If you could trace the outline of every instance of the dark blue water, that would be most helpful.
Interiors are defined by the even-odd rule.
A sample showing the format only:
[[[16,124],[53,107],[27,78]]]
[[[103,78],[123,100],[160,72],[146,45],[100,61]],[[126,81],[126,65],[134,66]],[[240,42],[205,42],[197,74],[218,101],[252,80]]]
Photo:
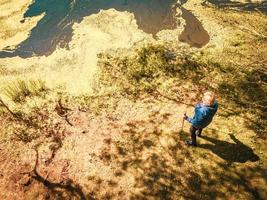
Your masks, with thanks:
[[[127,11],[133,13],[137,22],[138,27],[147,33],[155,34],[164,29],[173,29],[177,27],[176,21],[174,16],[175,12],[173,6],[176,2],[176,0],[35,0],[25,13],[24,18],[36,16],[45,13],[45,15],[32,30],[29,38],[18,45],[15,51],[8,51],[8,47],[4,51],[0,52],[0,57],[10,57],[14,56],[29,57],[35,55],[39,56],[44,55],[49,55],[59,46],[63,48],[68,48],[68,45],[72,38],[72,34],[73,30],[72,27],[75,22],[81,22],[83,17],[98,13],[101,9],[105,10],[113,8],[119,11]],[[20,22],[23,23],[24,19]]]

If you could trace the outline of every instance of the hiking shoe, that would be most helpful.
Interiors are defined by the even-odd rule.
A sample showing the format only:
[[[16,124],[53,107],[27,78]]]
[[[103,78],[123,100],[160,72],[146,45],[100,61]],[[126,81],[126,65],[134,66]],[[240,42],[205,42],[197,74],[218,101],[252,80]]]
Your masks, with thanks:
[[[200,134],[198,129],[196,132],[196,136],[201,137],[202,137],[201,134],[201,132]]]
[[[196,144],[189,140],[186,140],[185,143],[186,145],[191,146],[198,146]]]

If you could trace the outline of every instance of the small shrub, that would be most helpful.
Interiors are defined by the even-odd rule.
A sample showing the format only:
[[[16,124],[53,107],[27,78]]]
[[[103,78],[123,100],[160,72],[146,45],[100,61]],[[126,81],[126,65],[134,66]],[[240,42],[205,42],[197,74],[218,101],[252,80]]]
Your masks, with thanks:
[[[159,45],[155,46],[149,45],[151,46],[144,47],[137,51],[137,54],[134,59],[131,60],[127,63],[126,72],[129,78],[131,78],[137,81],[141,81],[143,79],[153,79],[158,77],[163,74],[168,73],[169,67],[171,65],[170,61],[170,57],[167,57],[168,53],[167,49],[163,46]]]
[[[134,50],[131,56],[127,55],[123,57],[116,54],[114,55],[100,55],[100,68],[99,79],[101,84],[106,86],[110,86],[114,88],[121,89],[125,92],[131,94],[137,94],[141,91],[151,92],[157,88],[158,84],[162,83],[167,79],[173,77],[177,77],[182,76],[184,70],[182,66],[187,67],[182,63],[188,63],[188,53],[182,49],[179,55],[175,53],[166,46],[162,45],[153,45],[149,44],[140,48],[134,49]],[[192,66],[189,70],[190,70],[196,66]]]
[[[38,80],[18,80],[13,83],[9,86],[4,89],[6,95],[12,100],[17,103],[19,103],[24,102],[27,97],[34,96],[38,96],[43,92],[47,90],[47,88],[44,81],[40,79],[36,79]]]

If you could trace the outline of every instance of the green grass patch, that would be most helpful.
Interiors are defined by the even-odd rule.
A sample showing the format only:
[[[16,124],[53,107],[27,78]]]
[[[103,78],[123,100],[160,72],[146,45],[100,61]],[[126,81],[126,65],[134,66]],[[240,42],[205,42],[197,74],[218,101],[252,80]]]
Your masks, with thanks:
[[[17,80],[12,83],[4,89],[4,92],[6,95],[8,97],[13,101],[16,103],[23,103],[26,99],[28,97],[36,96],[40,96],[42,93],[47,91],[48,89],[46,86],[45,81],[44,81],[40,79],[33,80],[35,79],[27,80],[19,79],[21,80]]]
[[[109,54],[99,55],[100,59],[99,64],[100,68],[99,77],[99,83],[101,84],[101,88],[106,87],[112,87],[116,92],[121,91],[125,92],[128,94],[139,94],[143,92],[151,92],[155,90],[167,80],[173,79],[179,81],[184,80],[196,82],[204,75],[203,73],[208,66],[199,62],[189,53],[188,49],[182,48],[176,51],[166,46],[168,45],[150,44],[135,48],[131,54],[123,56],[117,54],[113,55]]]

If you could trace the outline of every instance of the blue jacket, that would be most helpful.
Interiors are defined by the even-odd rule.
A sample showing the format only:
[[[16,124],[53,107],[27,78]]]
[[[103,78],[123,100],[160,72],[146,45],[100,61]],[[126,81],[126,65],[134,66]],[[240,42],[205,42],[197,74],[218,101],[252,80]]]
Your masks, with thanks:
[[[195,114],[193,118],[188,117],[186,120],[191,123],[194,127],[199,128],[204,128],[210,124],[213,118],[213,117],[217,111],[218,107],[218,102],[216,101],[213,106],[209,106],[198,103],[195,107]]]

